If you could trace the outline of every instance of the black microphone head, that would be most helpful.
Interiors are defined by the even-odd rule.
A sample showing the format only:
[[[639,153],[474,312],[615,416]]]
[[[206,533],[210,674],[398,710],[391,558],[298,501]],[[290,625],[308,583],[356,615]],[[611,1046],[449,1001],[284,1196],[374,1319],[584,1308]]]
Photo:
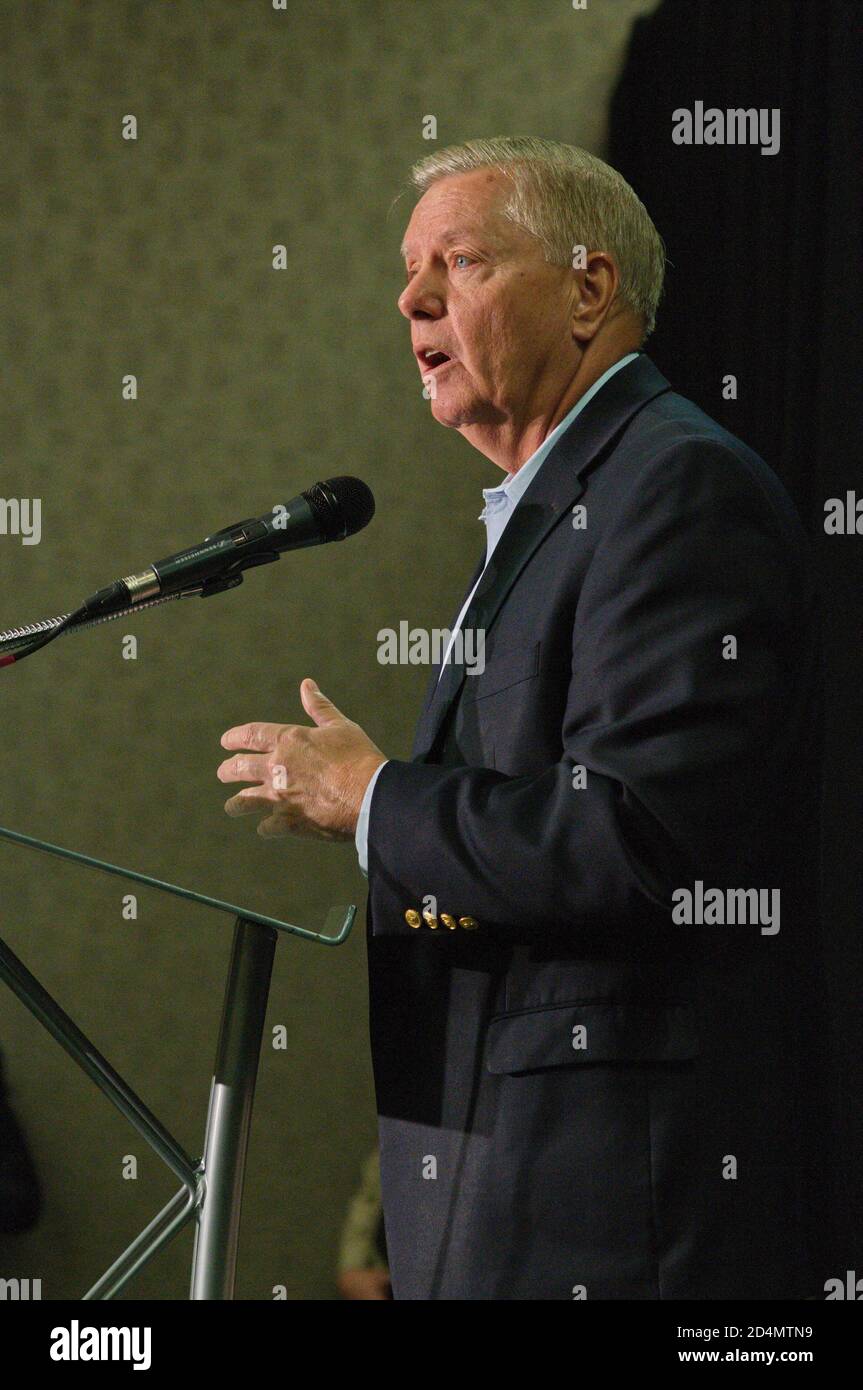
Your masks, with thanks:
[[[319,524],[324,541],[341,540],[363,529],[371,520],[375,511],[375,501],[370,488],[360,479],[349,476],[338,476],[316,484],[302,494]]]

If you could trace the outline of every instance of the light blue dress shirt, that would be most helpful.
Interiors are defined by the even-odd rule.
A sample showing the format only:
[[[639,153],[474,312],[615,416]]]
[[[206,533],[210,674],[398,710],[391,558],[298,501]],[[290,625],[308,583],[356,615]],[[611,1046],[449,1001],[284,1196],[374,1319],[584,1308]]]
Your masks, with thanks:
[[[485,523],[487,536],[486,560],[483,569],[465,602],[453,627],[438,677],[442,674],[470,603],[482,579],[486,567],[515,508],[553,447],[579,414],[607,381],[617,372],[638,356],[638,352],[631,352],[614,364],[595,381],[527,461],[498,487],[483,489],[485,505],[479,519]],[[355,842],[361,871],[367,876],[368,860],[368,828],[372,795],[379,775],[386,763],[382,763],[373,775],[367,787],[359,814],[355,837]]]

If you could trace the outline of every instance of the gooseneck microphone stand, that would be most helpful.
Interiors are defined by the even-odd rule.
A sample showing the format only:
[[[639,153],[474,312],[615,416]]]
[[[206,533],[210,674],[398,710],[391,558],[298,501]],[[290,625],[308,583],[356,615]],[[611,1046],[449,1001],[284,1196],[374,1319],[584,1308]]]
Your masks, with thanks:
[[[280,931],[324,946],[338,946],[346,940],[354,923],[356,906],[330,910],[339,913],[340,924],[335,935],[315,932],[0,826],[0,838],[168,893],[236,918],[208,1108],[202,1157],[195,1162],[16,955],[0,939],[0,977],[168,1166],[183,1186],[83,1297],[87,1300],[109,1300],[122,1290],[134,1276],[187,1222],[196,1221],[190,1290],[190,1300],[231,1300],[234,1294],[240,1216],[252,1107],[277,935]],[[65,632],[94,623],[78,621],[78,612],[0,634],[0,665],[5,651],[14,661],[15,652],[29,654]],[[235,587],[239,576],[223,587]]]

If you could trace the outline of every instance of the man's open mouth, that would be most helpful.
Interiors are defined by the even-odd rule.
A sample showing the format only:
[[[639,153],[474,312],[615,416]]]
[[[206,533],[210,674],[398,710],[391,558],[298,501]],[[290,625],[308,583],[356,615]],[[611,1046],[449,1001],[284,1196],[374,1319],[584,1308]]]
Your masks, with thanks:
[[[441,351],[428,349],[422,349],[417,352],[417,357],[424,372],[430,372],[452,360],[447,354]]]

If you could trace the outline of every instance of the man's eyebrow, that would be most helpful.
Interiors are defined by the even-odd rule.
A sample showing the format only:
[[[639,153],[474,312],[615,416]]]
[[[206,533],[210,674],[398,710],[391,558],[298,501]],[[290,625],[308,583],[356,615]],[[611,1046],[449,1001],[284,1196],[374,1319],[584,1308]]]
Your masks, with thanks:
[[[441,234],[438,239],[441,245],[446,246],[465,239],[475,242],[481,238],[478,229],[450,229]],[[402,241],[400,252],[401,258],[406,258],[410,251],[410,247],[406,239]],[[488,241],[488,233],[482,233],[482,239]]]

